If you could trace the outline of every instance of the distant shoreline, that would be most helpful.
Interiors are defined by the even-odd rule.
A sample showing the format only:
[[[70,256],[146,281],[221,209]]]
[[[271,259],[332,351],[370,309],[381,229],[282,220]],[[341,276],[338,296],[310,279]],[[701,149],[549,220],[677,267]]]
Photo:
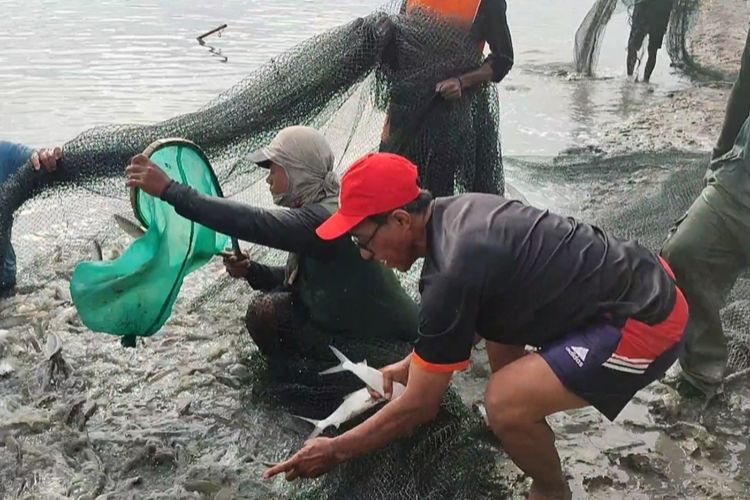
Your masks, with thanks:
[[[732,85],[732,81],[719,81],[701,82],[696,81],[695,85],[684,90],[676,91],[646,107],[622,122],[615,124],[603,134],[602,142],[598,146],[609,155],[619,155],[639,151],[661,151],[673,149],[694,152],[707,152],[711,150],[719,134],[724,115],[727,97]],[[706,0],[702,4],[688,39],[690,52],[700,66],[734,77],[738,71],[750,20],[750,12],[746,0]],[[668,57],[665,46],[659,53],[659,57]]]

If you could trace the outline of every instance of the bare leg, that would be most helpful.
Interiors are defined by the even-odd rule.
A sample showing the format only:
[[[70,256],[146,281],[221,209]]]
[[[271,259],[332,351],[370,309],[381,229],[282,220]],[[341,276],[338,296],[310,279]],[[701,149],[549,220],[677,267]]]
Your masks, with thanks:
[[[644,82],[648,83],[650,79],[652,73],[655,67],[657,56],[658,49],[656,50],[649,50],[648,60],[644,72]]]
[[[284,292],[282,293],[267,293],[258,295],[250,302],[245,319],[247,329],[261,353],[269,355],[278,351],[283,340],[283,336],[291,320],[292,313],[291,306],[291,294]]]
[[[627,67],[627,76],[632,76],[634,71],[635,64],[637,60],[637,50],[633,47],[629,47],[627,57],[626,63]]]
[[[494,373],[491,377],[486,389],[485,400],[491,428],[501,441],[504,448],[517,466],[534,480],[529,498],[535,500],[570,499],[570,490],[563,476],[560,459],[554,444],[554,435],[544,418],[559,411],[587,406],[587,402],[567,390],[540,355],[534,353],[523,356]]]
[[[635,64],[638,58],[638,51],[641,49],[646,33],[641,26],[634,24],[630,32],[627,49],[627,60],[626,58],[627,75],[632,77],[635,68]]]
[[[493,374],[505,366],[525,355],[525,350],[523,346],[513,346],[490,341],[486,341],[486,350],[488,357],[491,370]]]

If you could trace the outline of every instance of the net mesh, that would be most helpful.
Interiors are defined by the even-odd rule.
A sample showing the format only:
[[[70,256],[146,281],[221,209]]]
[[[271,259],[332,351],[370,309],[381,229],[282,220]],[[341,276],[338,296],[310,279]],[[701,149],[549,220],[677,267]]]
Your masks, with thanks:
[[[588,75],[592,75],[595,67],[601,45],[601,41],[607,25],[617,6],[617,0],[597,0],[584,18],[575,35],[574,47],[576,71],[582,74]]]
[[[0,188],[0,229],[6,238],[15,213],[20,234],[36,233],[48,218],[49,207],[63,205],[67,209],[56,217],[44,246],[60,245],[65,255],[92,239],[106,240],[111,234],[111,214],[128,214],[127,195],[122,186],[123,168],[133,156],[155,140],[167,137],[181,137],[197,143],[210,159],[225,196],[257,204],[269,203],[261,178],[265,175],[245,159],[245,155],[268,142],[282,127],[299,124],[322,129],[337,153],[339,173],[358,156],[376,149],[387,107],[392,131],[389,149],[408,156],[419,165],[427,165],[420,172],[424,186],[439,195],[455,191],[476,190],[502,193],[503,185],[496,92],[493,85],[483,85],[469,91],[463,100],[448,102],[434,96],[435,83],[481,63],[481,56],[468,34],[418,11],[407,16],[395,14],[399,1],[370,15],[318,35],[275,58],[198,111],[149,126],[105,126],[86,131],[65,145],[61,167],[56,174],[39,174],[24,168]],[[39,268],[29,264],[35,253],[33,245],[24,246],[25,238],[16,242],[24,271]],[[76,235],[77,242],[54,237],[64,233]],[[433,164],[437,157],[450,160]]]

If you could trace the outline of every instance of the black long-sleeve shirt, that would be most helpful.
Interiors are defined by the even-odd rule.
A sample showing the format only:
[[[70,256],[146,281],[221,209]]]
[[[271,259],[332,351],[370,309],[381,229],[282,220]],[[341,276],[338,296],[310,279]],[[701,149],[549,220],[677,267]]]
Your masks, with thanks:
[[[315,233],[315,229],[329,217],[330,213],[321,204],[311,204],[296,210],[282,209],[264,209],[226,199],[205,196],[196,192],[186,185],[172,182],[162,195],[162,199],[175,206],[179,214],[222,233],[250,242],[293,253],[313,256],[320,259],[333,258],[339,251],[340,243],[320,240]],[[247,280],[254,289],[266,291],[283,286],[285,275],[285,268],[280,266],[268,266],[251,261]]]
[[[482,0],[471,32],[480,40],[485,40],[489,46],[491,51],[486,60],[492,66],[493,72],[492,81],[499,82],[507,75],[514,63],[514,54],[510,30],[507,21],[506,11],[507,7],[505,0]]]
[[[246,241],[297,254],[299,261],[297,278],[290,290],[313,324],[326,332],[365,338],[397,338],[410,341],[416,335],[418,310],[415,303],[405,292],[393,272],[376,262],[362,259],[358,249],[347,236],[331,241],[324,241],[315,234],[315,229],[330,216],[329,210],[321,204],[310,204],[298,209],[264,209],[221,198],[203,195],[185,184],[172,182],[160,197],[174,207],[178,214],[221,233]],[[250,270],[250,283],[255,288],[266,290],[282,285],[284,277],[284,268],[264,266],[254,262]]]

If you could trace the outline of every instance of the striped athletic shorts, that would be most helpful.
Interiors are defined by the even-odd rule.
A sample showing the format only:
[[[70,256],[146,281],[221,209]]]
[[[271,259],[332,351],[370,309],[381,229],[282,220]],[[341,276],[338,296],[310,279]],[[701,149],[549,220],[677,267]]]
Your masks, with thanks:
[[[576,330],[553,342],[542,347],[539,353],[552,369],[566,388],[591,404],[610,420],[614,420],[621,411],[639,390],[661,377],[677,359],[681,347],[688,316],[688,306],[682,292],[676,287],[675,305],[667,318],[659,324],[651,325],[631,319],[622,321],[608,320],[583,329]],[[671,270],[663,263],[670,275]]]

